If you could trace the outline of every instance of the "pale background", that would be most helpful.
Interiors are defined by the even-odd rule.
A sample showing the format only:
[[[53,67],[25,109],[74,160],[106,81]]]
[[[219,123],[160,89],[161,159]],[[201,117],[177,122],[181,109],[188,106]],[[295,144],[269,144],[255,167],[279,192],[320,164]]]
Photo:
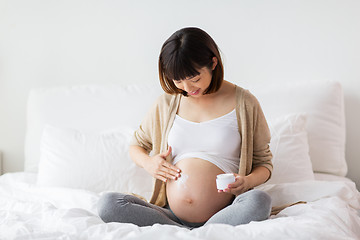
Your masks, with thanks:
[[[3,172],[23,171],[26,103],[29,89],[36,87],[95,83],[111,84],[116,83],[137,83],[157,81],[157,59],[161,45],[175,30],[187,26],[197,26],[208,32],[218,44],[223,53],[226,79],[240,83],[245,87],[252,84],[269,84],[281,81],[310,81],[335,80],[341,82],[345,95],[347,134],[346,156],[349,168],[348,176],[360,186],[360,112],[360,1],[353,0],[306,0],[302,1],[288,0],[223,0],[184,0],[180,1],[164,0],[121,1],[109,0],[102,1],[86,0],[0,0],[0,149],[3,153]]]

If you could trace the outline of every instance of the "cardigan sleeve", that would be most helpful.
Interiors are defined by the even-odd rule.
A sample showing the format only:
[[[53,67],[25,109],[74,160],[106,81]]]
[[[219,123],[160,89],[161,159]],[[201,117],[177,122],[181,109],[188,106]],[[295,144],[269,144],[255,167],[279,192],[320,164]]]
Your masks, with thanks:
[[[162,149],[164,141],[163,135],[166,128],[169,116],[169,109],[170,102],[175,98],[171,95],[167,94],[163,94],[157,99],[146,115],[138,129],[134,133],[131,143],[131,145],[136,145],[141,147],[145,149],[149,154],[152,150],[154,154],[160,153]]]
[[[269,170],[270,174],[269,180],[272,174],[273,166],[271,159],[272,159],[272,154],[269,145],[271,138],[270,132],[265,116],[263,112],[260,104],[256,97],[249,92],[250,100],[252,104],[253,122],[252,128],[253,134],[253,151],[252,168],[260,166],[266,167]]]
[[[145,117],[142,121],[139,127],[134,133],[130,145],[135,145],[139,146],[143,148],[149,153],[152,151],[153,147],[153,138],[154,124],[156,124],[156,115],[158,111],[158,106],[159,98],[153,105],[147,113]]]

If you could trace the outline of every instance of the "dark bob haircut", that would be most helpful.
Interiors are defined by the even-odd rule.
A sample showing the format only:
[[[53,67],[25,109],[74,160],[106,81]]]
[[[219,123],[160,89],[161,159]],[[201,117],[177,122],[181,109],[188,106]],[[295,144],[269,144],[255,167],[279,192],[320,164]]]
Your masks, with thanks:
[[[164,43],[161,49],[159,60],[159,75],[161,86],[166,93],[173,94],[180,93],[187,97],[186,92],[176,87],[173,80],[181,80],[194,77],[201,74],[197,71],[205,66],[211,70],[213,65],[213,57],[217,57],[217,64],[214,70],[212,70],[212,79],[210,85],[204,92],[204,94],[208,94],[213,93],[219,90],[223,81],[223,66],[218,47],[214,40],[204,31],[198,28],[192,27],[188,27],[179,30],[172,34]]]

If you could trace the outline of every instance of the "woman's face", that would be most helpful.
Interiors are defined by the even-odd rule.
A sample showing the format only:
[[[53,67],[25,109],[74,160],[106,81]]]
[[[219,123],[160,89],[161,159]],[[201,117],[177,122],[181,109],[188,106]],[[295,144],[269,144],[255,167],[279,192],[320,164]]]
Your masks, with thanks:
[[[176,87],[186,92],[187,92],[188,96],[193,97],[201,97],[206,89],[208,88],[211,82],[212,78],[212,71],[208,67],[204,67],[198,70],[200,74],[194,77],[188,78],[181,80],[173,80],[174,83]]]

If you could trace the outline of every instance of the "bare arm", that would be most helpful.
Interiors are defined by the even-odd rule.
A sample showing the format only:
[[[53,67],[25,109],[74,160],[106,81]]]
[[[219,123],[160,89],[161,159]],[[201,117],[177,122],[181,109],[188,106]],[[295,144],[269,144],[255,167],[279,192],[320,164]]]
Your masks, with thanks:
[[[259,167],[254,168],[251,173],[247,176],[248,185],[249,189],[257,186],[267,181],[270,176],[270,172],[267,168],[262,166],[257,166]]]
[[[150,157],[145,149],[139,146],[133,145],[131,145],[129,149],[129,153],[132,160],[140,167],[144,168],[144,166],[145,162],[149,161]]]
[[[170,155],[171,151],[171,147],[169,147],[168,151],[150,157],[145,149],[139,146],[132,145],[129,149],[129,153],[131,158],[138,166],[143,168],[150,174],[154,177],[160,180],[165,182],[169,179],[176,180],[180,175],[181,170],[175,166],[171,164],[166,161],[166,157]]]

